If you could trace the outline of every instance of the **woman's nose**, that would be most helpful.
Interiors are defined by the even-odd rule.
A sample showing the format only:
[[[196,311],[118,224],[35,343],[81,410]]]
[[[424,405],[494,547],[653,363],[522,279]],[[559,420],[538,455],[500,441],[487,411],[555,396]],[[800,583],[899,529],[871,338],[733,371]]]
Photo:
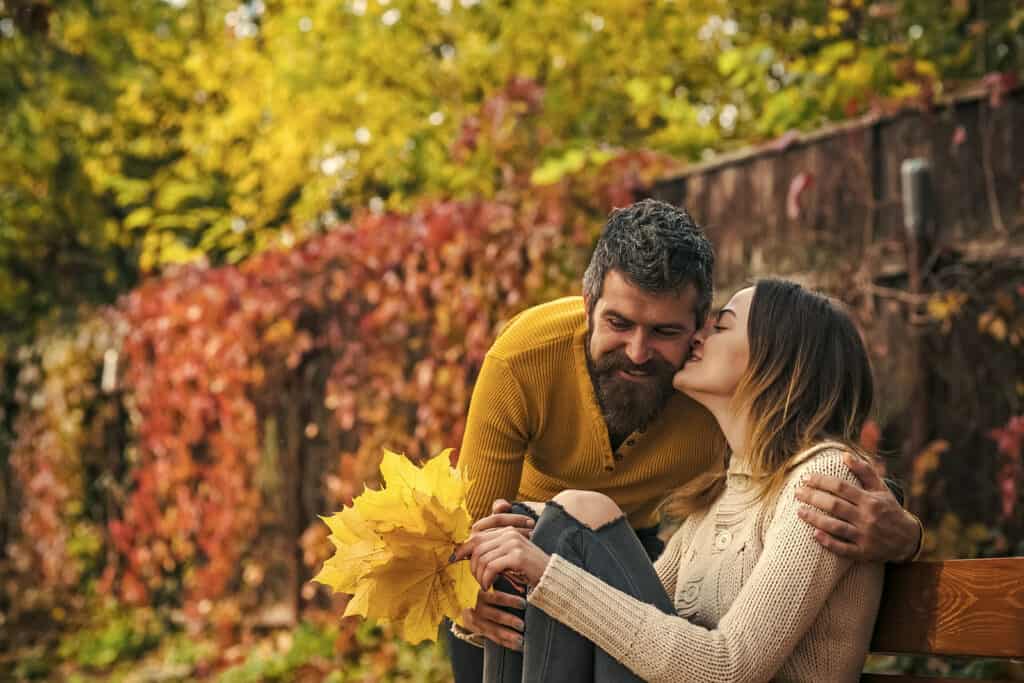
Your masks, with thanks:
[[[694,334],[692,338],[692,345],[695,347],[702,345],[709,335],[712,328],[712,323],[709,321]]]

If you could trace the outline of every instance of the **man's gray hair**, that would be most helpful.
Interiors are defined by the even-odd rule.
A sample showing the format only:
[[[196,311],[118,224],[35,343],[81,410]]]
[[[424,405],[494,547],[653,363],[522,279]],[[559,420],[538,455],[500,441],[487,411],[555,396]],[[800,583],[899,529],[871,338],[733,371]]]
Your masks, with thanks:
[[[601,296],[606,275],[613,270],[618,271],[631,283],[650,293],[678,293],[692,283],[697,291],[696,317],[698,326],[702,325],[710,309],[713,293],[714,252],[711,244],[686,210],[658,200],[646,199],[629,206],[612,212],[597,243],[583,278],[583,291],[588,303],[588,314]]]

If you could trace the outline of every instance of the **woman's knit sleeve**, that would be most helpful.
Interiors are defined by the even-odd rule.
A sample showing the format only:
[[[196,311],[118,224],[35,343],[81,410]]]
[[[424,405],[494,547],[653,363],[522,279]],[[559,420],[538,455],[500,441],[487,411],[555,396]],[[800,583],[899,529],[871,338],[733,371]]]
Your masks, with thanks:
[[[813,539],[814,529],[798,517],[794,493],[802,478],[813,472],[835,476],[859,486],[837,451],[828,451],[798,467],[779,496],[772,521],[765,534],[764,549],[751,575],[716,628],[708,629],[675,615],[669,615],[616,589],[558,555],[554,555],[538,585],[531,591],[528,601],[586,637],[647,681],[770,681],[809,628],[852,562],[829,552]],[[876,591],[867,590],[861,595],[843,595],[843,606],[860,622],[873,619],[882,577],[878,571]],[[823,657],[829,657],[828,647],[860,647],[856,642],[834,641],[824,645]],[[822,671],[829,671],[829,662],[822,661]]]

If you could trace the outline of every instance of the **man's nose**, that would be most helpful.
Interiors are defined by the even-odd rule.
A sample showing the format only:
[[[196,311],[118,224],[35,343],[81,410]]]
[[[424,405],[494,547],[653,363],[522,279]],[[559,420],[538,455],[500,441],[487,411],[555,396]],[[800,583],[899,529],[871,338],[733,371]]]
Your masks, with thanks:
[[[631,362],[637,365],[641,365],[647,362],[651,356],[647,335],[642,330],[636,330],[629,340],[626,346],[626,353]]]

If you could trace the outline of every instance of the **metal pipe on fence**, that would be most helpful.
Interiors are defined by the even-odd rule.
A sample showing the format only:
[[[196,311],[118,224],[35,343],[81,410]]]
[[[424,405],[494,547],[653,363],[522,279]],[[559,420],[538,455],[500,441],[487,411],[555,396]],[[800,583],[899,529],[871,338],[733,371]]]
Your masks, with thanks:
[[[901,167],[901,185],[909,293],[916,299],[920,299],[925,291],[924,278],[925,261],[930,250],[932,226],[934,218],[930,162],[922,157],[903,160]],[[908,408],[909,428],[902,450],[905,455],[915,455],[923,449],[928,439],[928,414],[927,393],[928,371],[924,356],[923,341],[924,329],[917,325],[910,325],[911,384],[910,403]],[[911,323],[917,318],[917,311],[911,310]]]

